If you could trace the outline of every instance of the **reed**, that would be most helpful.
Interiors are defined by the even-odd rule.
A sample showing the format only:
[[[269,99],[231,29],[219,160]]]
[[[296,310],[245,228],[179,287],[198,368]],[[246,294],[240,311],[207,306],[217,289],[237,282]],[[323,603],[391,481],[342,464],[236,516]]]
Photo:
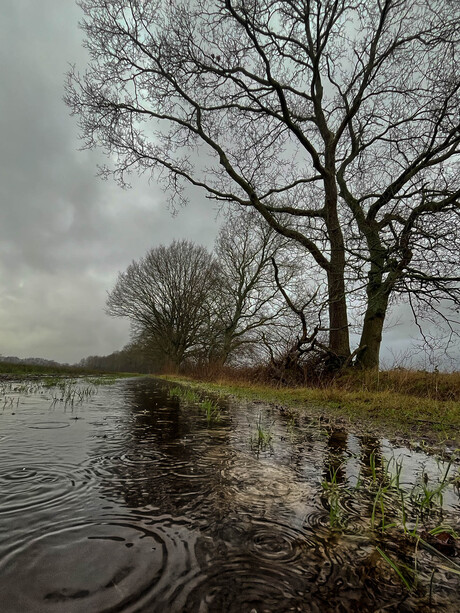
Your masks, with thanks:
[[[271,430],[271,425],[265,426],[262,422],[262,416],[260,412],[257,417],[255,432],[251,437],[251,445],[258,451],[264,451],[269,448],[273,437]]]

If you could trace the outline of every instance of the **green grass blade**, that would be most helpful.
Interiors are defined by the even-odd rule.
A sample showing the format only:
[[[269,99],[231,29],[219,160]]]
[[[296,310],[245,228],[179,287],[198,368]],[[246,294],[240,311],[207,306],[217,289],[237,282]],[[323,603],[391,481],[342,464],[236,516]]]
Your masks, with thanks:
[[[410,584],[404,576],[399,568],[394,561],[390,558],[378,547],[376,547],[376,548],[378,552],[387,563],[391,566],[403,583],[408,590],[410,591],[412,590],[412,586]]]

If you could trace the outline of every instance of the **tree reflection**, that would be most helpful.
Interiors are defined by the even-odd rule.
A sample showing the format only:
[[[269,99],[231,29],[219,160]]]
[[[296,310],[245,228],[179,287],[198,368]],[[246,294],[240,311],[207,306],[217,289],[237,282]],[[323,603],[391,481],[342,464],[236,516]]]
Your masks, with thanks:
[[[348,458],[347,450],[348,436],[347,432],[334,430],[330,434],[327,443],[327,449],[324,462],[323,477],[326,482],[331,483],[344,484],[346,481],[346,466]]]

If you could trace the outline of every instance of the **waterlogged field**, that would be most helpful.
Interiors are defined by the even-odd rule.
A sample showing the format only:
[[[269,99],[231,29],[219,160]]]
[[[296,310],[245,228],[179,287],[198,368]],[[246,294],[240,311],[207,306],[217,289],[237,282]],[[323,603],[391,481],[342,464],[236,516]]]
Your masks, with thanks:
[[[0,386],[0,581],[1,609],[3,613],[143,612],[205,612],[453,611],[460,610],[460,569],[458,537],[460,531],[459,464],[454,451],[442,459],[392,444],[388,441],[331,429],[304,415],[259,404],[228,402],[147,379],[130,379],[99,386],[100,380],[44,379],[39,381],[7,382]]]

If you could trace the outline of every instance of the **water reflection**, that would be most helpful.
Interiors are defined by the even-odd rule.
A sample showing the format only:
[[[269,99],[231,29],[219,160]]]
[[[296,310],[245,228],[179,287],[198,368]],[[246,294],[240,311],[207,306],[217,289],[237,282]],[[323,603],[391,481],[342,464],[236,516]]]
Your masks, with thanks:
[[[383,546],[384,535],[368,527],[375,496],[372,480],[387,484],[392,478],[388,464],[391,454],[406,455],[409,465],[400,479],[412,485],[420,477],[419,458],[413,467],[409,450],[391,448],[387,441],[351,435],[345,431],[325,431],[306,416],[287,414],[262,405],[221,404],[221,420],[209,424],[202,409],[169,397],[167,385],[147,380],[129,380],[104,389],[78,409],[78,421],[54,406],[52,416],[42,397],[2,416],[4,428],[0,513],[2,612],[172,611],[215,612],[330,611],[420,611],[427,610],[432,553],[419,551],[419,581],[410,594],[375,547]],[[432,586],[432,598],[447,611],[458,611],[458,576],[441,570]],[[399,563],[413,564],[413,550],[403,538],[384,542],[388,553]],[[458,523],[458,496],[451,487],[446,495],[448,509],[443,517]],[[270,428],[271,445],[255,449],[253,443],[258,423]],[[435,479],[435,461],[424,455],[422,470]],[[66,428],[46,428],[55,423],[64,424]]]
[[[338,484],[346,483],[346,469],[348,457],[348,451],[347,447],[348,437],[348,433],[341,431],[332,431],[327,441],[327,451],[325,459],[323,475],[325,480],[329,482],[333,481]]]

